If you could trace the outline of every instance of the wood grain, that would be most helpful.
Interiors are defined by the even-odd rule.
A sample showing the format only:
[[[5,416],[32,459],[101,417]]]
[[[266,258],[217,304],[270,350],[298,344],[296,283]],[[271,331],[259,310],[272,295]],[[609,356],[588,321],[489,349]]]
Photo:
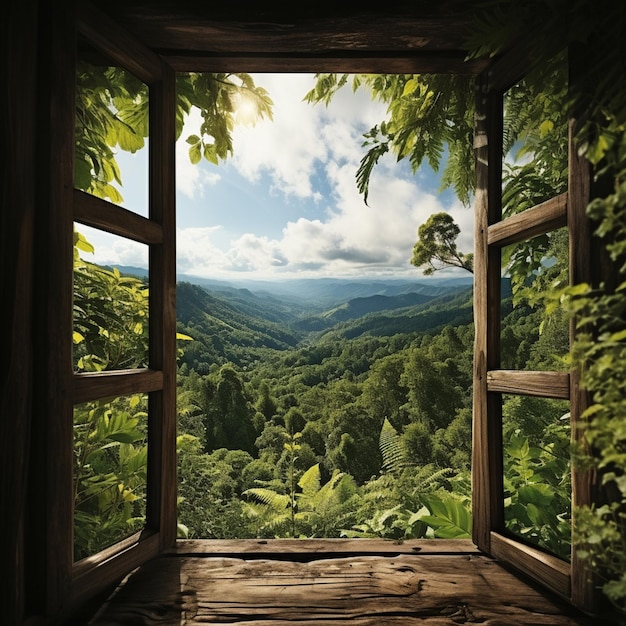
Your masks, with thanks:
[[[425,624],[433,626],[473,623],[506,625],[535,624],[570,625],[592,623],[555,598],[541,593],[522,582],[492,559],[481,555],[411,555],[367,556],[315,559],[305,562],[255,558],[163,556],[148,563],[128,578],[91,622],[90,626],[229,623],[259,626],[302,625],[398,625]]]
[[[487,372],[487,387],[489,392],[496,392],[535,396],[548,398],[569,399],[570,391],[570,377],[568,372],[544,371],[500,370],[495,370]]]

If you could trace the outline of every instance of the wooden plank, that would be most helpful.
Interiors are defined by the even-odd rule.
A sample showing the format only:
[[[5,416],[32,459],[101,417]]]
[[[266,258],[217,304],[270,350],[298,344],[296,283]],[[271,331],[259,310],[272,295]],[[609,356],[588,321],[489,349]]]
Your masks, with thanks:
[[[513,243],[517,243],[554,230],[567,225],[567,193],[566,192],[549,200],[490,226],[489,225],[488,244],[502,247]]]
[[[477,185],[475,197],[474,311],[475,338],[474,353],[473,406],[472,475],[473,540],[480,549],[489,552],[490,535],[491,529],[500,527],[503,521],[502,498],[502,459],[501,398],[487,391],[487,371],[499,368],[500,303],[500,249],[489,248],[487,241],[489,225],[500,220],[501,213],[502,95],[489,90],[488,76],[481,76],[478,82],[475,142]]]
[[[76,3],[78,26],[78,32],[87,39],[90,45],[94,46],[114,62],[129,71],[146,84],[160,79],[161,60],[157,54],[138,42],[136,38],[130,35],[118,24],[113,21],[109,16],[98,9],[89,2],[84,1]]]
[[[533,578],[565,599],[570,599],[570,565],[564,561],[533,547],[523,544],[518,541],[494,532],[491,539],[492,553],[498,559],[513,566],[524,574]]]
[[[294,558],[294,555],[317,555],[325,554],[336,557],[340,555],[405,554],[453,554],[459,556],[465,554],[480,554],[480,552],[469,539],[448,540],[438,539],[407,540],[399,541],[380,539],[354,539],[330,538],[326,539],[270,539],[266,540],[254,539],[219,540],[178,540],[173,551],[178,555],[200,555],[204,556],[225,555],[237,555],[248,558],[252,555],[258,555],[268,558]]]
[[[73,571],[74,576],[71,594],[64,615],[68,616],[68,622],[56,622],[79,624],[69,618],[78,611],[93,598],[108,588],[112,590],[127,574],[150,559],[157,557],[159,550],[159,538],[157,534],[147,535],[138,532],[136,535],[118,543],[114,546],[76,564]]]
[[[160,531],[161,549],[169,548],[175,543],[177,532],[176,400],[177,347],[176,342],[176,198],[175,155],[176,133],[176,93],[175,72],[164,63],[161,72],[162,80],[150,85],[150,144],[149,203],[150,219],[162,227],[163,239],[160,245],[150,245],[149,276],[150,293],[149,304],[149,361],[151,368],[163,371],[163,385],[161,390],[149,396],[149,452],[147,510],[146,515],[148,527]]]
[[[74,385],[73,400],[75,404],[91,401],[107,397],[116,397],[138,393],[147,393],[160,390],[163,386],[163,372],[149,369],[136,369],[74,374]]]
[[[378,11],[375,7],[354,6],[348,9],[337,3],[307,8],[282,4],[251,5],[243,12],[233,5],[208,6],[197,3],[192,7],[189,3],[178,9],[173,5],[161,7],[150,5],[141,7],[135,2],[125,7],[123,3],[110,9],[117,19],[149,46],[166,54],[176,50],[186,54],[218,53],[227,56],[245,51],[252,56],[269,52],[294,55],[305,52],[339,55],[346,51],[372,51],[383,52],[398,50],[414,53],[451,52],[467,55],[466,41],[468,30],[474,18],[475,8],[469,3],[454,2],[454,7],[442,6],[447,3],[413,5],[409,8],[391,5],[381,6]]]
[[[373,626],[382,624],[448,626],[458,623],[528,624],[552,624],[567,625],[591,623],[556,598],[545,595],[523,583],[493,560],[483,556],[398,555],[394,556],[369,556],[316,560],[306,563],[270,560],[249,560],[238,558],[202,558],[171,556],[153,560],[128,578],[91,622],[90,626],[169,623],[180,624],[227,623],[254,626],[277,626],[315,624]]]
[[[164,59],[178,72],[294,72],[313,73],[326,72],[349,73],[427,74],[450,73],[465,75],[477,75],[486,65],[486,60],[467,60],[464,54],[446,53],[421,53],[411,56],[408,52],[375,54],[370,52],[356,54],[352,51],[347,51],[342,54],[329,55],[325,54],[260,54],[198,55],[167,54]]]
[[[160,244],[163,239],[162,226],[138,214],[79,190],[74,189],[74,220],[91,227],[98,229],[145,244]]]
[[[542,371],[500,370],[487,371],[487,389],[491,392],[507,393],[552,398],[569,399],[570,391],[570,377],[568,372]]]
[[[578,125],[575,119],[571,119],[569,129],[569,153],[568,184],[569,192],[568,213],[568,224],[570,240],[576,244],[570,247],[570,258],[569,262],[570,284],[575,285],[581,283],[593,284],[594,273],[592,259],[592,236],[590,222],[586,215],[586,210],[591,194],[591,172],[589,163],[579,155],[575,140]],[[575,545],[572,554],[572,600],[577,606],[590,611],[595,610],[599,602],[595,588],[594,577],[587,562],[579,557]],[[573,368],[571,374],[570,405],[573,442],[585,449],[587,445],[583,431],[580,427],[584,422],[582,415],[590,403],[589,394],[580,386],[580,373],[577,368]],[[572,524],[575,532],[579,507],[592,504],[599,495],[592,471],[584,471],[574,464],[572,468]],[[576,338],[576,319],[572,319],[570,326],[570,341],[574,342]],[[579,50],[576,56],[579,72],[587,66]]]

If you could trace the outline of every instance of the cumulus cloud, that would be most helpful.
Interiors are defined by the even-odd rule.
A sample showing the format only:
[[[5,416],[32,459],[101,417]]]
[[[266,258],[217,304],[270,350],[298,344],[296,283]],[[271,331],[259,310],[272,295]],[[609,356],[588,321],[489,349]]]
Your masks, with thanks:
[[[424,184],[422,175],[412,176],[406,167],[399,167],[392,155],[384,156],[373,170],[367,206],[356,188],[355,175],[363,154],[362,133],[385,117],[386,106],[372,101],[367,91],[352,92],[349,86],[340,91],[329,107],[302,102],[304,95],[315,84],[313,75],[255,75],[256,83],[266,88],[274,102],[274,121],[261,121],[255,127],[243,126],[235,128],[232,167],[249,183],[269,180],[269,193],[286,204],[295,199],[295,208],[305,201],[316,209],[291,214],[280,229],[261,235],[241,221],[238,231],[230,224],[227,231],[215,226],[208,228],[181,228],[178,234],[178,271],[211,276],[251,273],[261,276],[292,275],[402,274],[420,275],[410,262],[418,228],[432,213],[448,210],[460,227],[459,249],[466,252],[471,251],[473,238],[473,211],[454,201],[443,202],[442,197],[426,190],[437,186]],[[177,182],[179,191],[187,197],[199,198],[207,187],[221,182],[214,170],[210,178],[199,166],[187,166],[186,144],[182,143],[179,148]]]

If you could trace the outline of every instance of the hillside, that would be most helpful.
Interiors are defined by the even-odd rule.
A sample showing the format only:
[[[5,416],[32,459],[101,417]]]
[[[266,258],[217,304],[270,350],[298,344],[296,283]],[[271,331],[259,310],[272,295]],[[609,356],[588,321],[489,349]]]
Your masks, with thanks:
[[[471,288],[429,286],[430,294],[409,292],[392,295],[378,294],[350,299],[333,308],[317,313],[311,313],[308,303],[291,296],[282,297],[268,291],[254,292],[249,289],[220,284],[211,289],[180,281],[177,292],[178,331],[193,337],[194,341],[185,345],[181,360],[200,373],[206,373],[213,364],[222,364],[229,361],[241,367],[248,367],[261,360],[266,360],[271,354],[288,352],[306,344],[310,346],[329,341],[346,342],[362,336],[385,337],[407,334],[407,341],[417,333],[436,333],[444,324],[463,325],[470,323],[472,318]],[[370,283],[342,283],[342,289],[351,292],[372,290],[392,292],[408,288],[407,283],[385,284],[381,282],[374,285]],[[324,292],[329,299],[337,297],[336,284],[328,281],[312,290],[320,296]],[[438,290],[444,295],[436,295]]]

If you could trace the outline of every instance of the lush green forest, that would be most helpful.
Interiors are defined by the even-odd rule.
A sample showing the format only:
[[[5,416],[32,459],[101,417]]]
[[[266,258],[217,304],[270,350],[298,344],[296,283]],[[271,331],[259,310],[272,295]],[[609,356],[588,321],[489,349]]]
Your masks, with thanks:
[[[469,478],[470,462],[473,334],[471,286],[436,287],[434,280],[429,293],[360,296],[322,310],[311,301],[278,298],[270,293],[253,293],[247,289],[211,290],[186,282],[178,285],[179,332],[193,340],[184,342],[179,367],[179,470],[180,522],[187,536],[217,538],[290,536],[415,538],[428,536],[465,537],[471,530]],[[505,464],[511,527],[565,557],[569,554],[568,437],[567,409],[555,402],[517,397],[506,402],[507,430],[511,440]],[[556,325],[539,335],[542,311],[525,305],[513,307],[509,282],[503,281],[506,316],[503,326],[510,366],[537,367],[567,351],[567,333]]]

